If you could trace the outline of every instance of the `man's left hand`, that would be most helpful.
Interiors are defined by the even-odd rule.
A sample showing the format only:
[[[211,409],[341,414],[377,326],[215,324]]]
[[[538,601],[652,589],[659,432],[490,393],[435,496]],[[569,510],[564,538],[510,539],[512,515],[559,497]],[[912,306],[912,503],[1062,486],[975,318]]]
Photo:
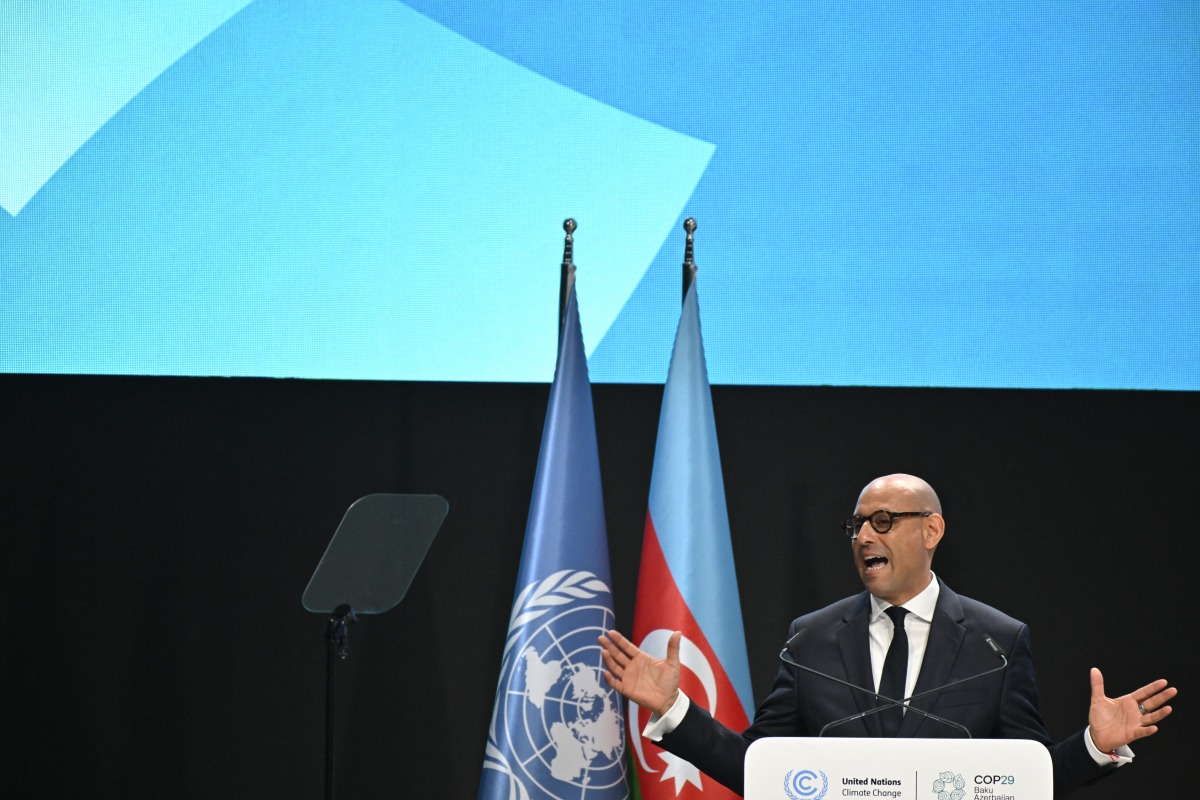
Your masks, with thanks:
[[[1103,677],[1099,669],[1092,668],[1090,673],[1091,687],[1091,699],[1088,719],[1093,742],[1101,752],[1110,753],[1141,738],[1154,734],[1158,731],[1157,723],[1172,713],[1172,707],[1166,704],[1177,694],[1177,689],[1170,687],[1165,679],[1157,680],[1121,697],[1110,698],[1105,695]]]

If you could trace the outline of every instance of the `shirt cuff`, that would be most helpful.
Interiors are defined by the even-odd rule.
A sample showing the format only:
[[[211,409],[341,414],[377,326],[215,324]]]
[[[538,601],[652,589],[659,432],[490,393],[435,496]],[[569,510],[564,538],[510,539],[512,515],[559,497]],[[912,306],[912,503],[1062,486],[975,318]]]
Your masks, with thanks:
[[[690,700],[683,692],[679,692],[677,699],[664,716],[653,713],[642,731],[643,736],[655,742],[661,741],[662,737],[672,732],[680,723],[690,707]]]
[[[1105,766],[1110,765],[1122,766],[1133,760],[1134,754],[1127,745],[1118,748],[1111,753],[1105,753],[1099,750],[1094,743],[1088,725],[1084,738],[1088,752],[1097,764]]]

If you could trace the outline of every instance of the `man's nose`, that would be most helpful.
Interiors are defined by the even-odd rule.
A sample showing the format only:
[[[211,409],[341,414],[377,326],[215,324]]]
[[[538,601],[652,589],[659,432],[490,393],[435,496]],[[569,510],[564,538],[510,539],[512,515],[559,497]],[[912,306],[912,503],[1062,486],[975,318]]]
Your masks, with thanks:
[[[869,543],[873,541],[876,535],[869,521],[865,521],[858,530],[854,539],[855,543]]]

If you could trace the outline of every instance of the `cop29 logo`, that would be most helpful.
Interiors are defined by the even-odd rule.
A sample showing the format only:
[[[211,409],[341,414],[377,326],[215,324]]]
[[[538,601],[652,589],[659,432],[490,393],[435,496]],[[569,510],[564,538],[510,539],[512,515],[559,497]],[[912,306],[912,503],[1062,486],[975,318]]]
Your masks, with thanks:
[[[938,800],[962,800],[966,795],[965,788],[966,782],[962,775],[949,771],[944,771],[939,774],[938,778],[934,780],[932,788]]]
[[[823,771],[801,770],[794,770],[787,773],[784,780],[784,790],[790,800],[822,800],[826,795],[828,788],[828,777]],[[819,775],[820,786],[817,785]]]

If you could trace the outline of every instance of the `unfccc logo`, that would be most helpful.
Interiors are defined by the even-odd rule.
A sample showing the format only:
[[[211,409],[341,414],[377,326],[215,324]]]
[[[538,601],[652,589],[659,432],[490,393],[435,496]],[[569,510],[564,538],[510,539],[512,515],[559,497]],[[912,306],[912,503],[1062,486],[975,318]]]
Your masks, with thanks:
[[[784,782],[784,790],[790,800],[822,800],[825,796],[828,789],[828,779],[824,771],[799,770],[797,771],[790,771],[786,774]],[[818,780],[820,784],[818,789]]]

